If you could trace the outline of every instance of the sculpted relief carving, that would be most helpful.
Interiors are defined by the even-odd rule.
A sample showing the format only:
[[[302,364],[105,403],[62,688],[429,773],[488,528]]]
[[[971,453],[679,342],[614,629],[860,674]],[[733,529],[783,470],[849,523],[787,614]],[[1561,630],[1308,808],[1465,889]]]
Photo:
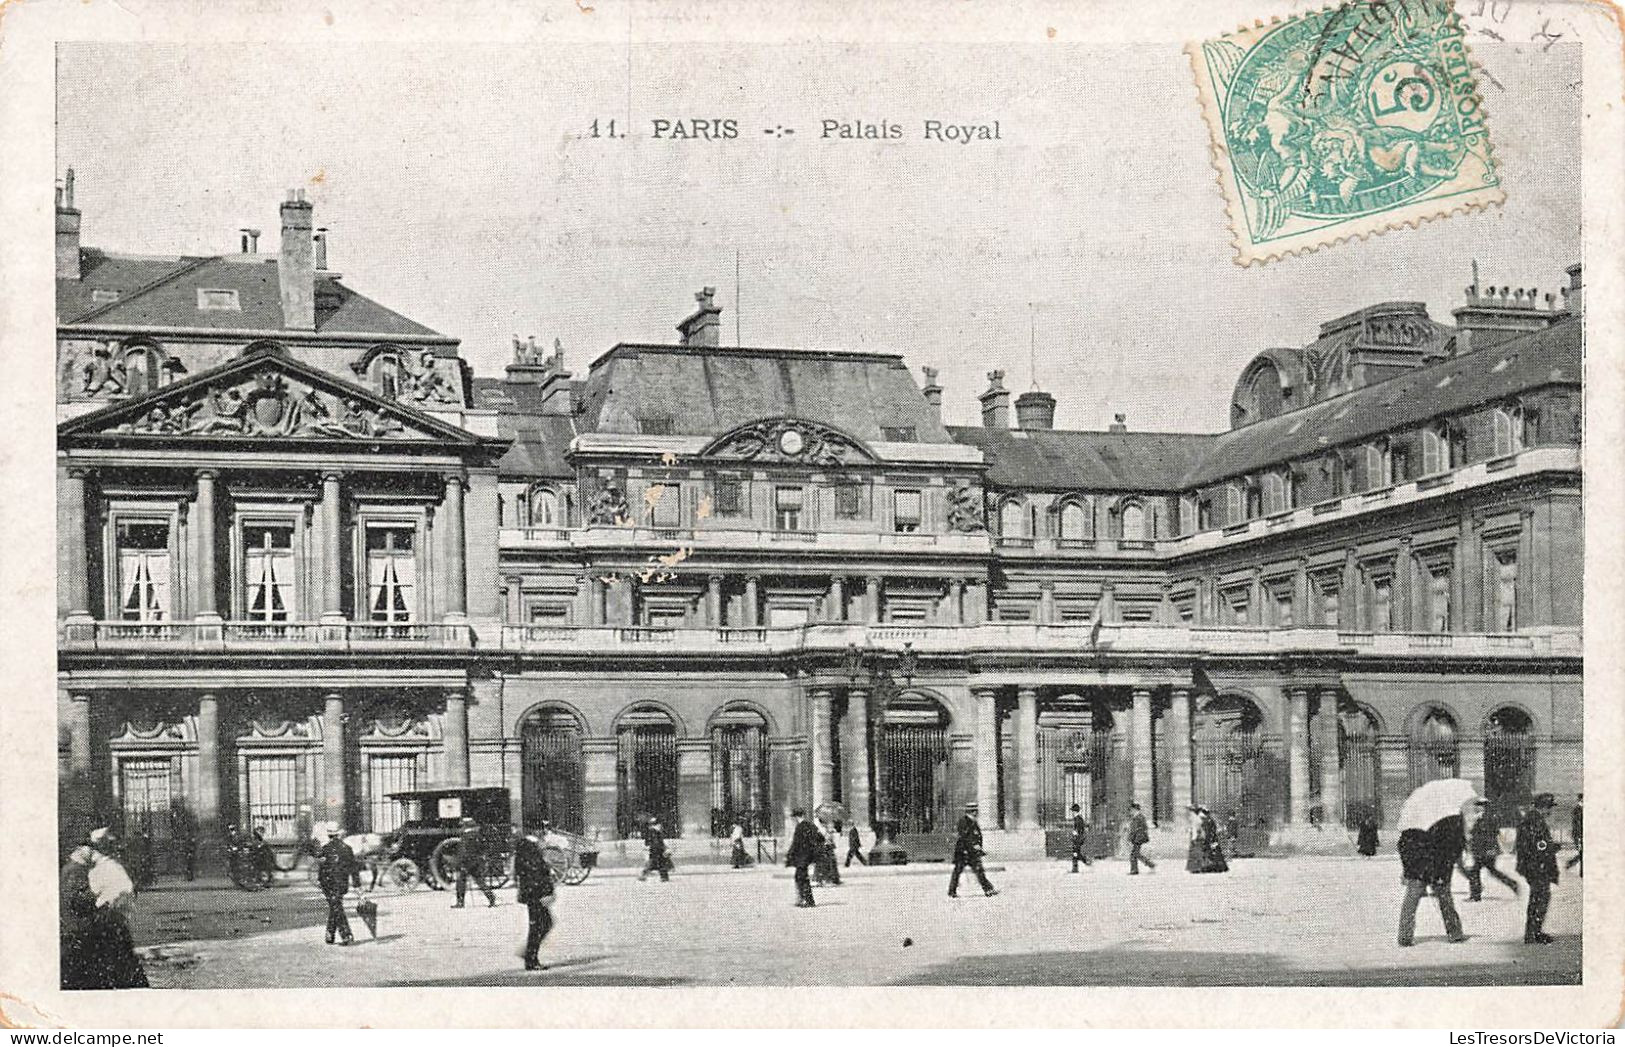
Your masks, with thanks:
[[[836,466],[857,460],[868,460],[871,456],[850,438],[829,427],[801,420],[779,419],[752,423],[728,434],[705,451],[706,456],[726,459],[783,461],[816,466]]]
[[[292,387],[284,376],[270,369],[256,374],[248,383],[224,388],[215,387],[194,391],[186,400],[156,404],[143,415],[120,428],[122,432],[201,435],[391,438],[406,435],[401,423],[353,397],[338,397],[306,387]]]

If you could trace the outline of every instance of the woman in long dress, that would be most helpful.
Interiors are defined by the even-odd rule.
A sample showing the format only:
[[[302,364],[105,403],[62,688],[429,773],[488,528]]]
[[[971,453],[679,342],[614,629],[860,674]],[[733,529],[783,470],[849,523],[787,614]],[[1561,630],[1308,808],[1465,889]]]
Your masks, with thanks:
[[[1204,845],[1204,821],[1202,807],[1193,804],[1189,808],[1190,837],[1187,861],[1187,873],[1200,873],[1205,871],[1206,861]]]
[[[1205,867],[1204,871],[1217,873],[1228,871],[1228,865],[1222,849],[1218,827],[1214,818],[1204,809],[1202,813]]]

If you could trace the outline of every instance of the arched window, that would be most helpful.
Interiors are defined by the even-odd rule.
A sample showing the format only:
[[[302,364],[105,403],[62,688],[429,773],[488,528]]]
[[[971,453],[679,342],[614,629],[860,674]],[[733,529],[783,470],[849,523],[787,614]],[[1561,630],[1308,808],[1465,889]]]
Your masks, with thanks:
[[[1410,783],[1412,788],[1434,779],[1460,777],[1458,727],[1453,717],[1443,709],[1431,708],[1417,720],[1410,739]]]
[[[1285,487],[1286,482],[1284,474],[1276,472],[1264,474],[1263,480],[1264,500],[1264,513],[1271,514],[1284,510],[1287,506]]]
[[[392,399],[400,397],[404,391],[404,377],[398,352],[392,349],[378,352],[374,357],[368,369],[371,386],[381,396]]]
[[[1521,406],[1515,405],[1511,407],[1497,407],[1492,412],[1494,456],[1499,457],[1520,452],[1524,449],[1525,423],[1524,412]]]
[[[1027,528],[1027,515],[1021,502],[1016,499],[1011,499],[1001,504],[999,517],[1000,523],[1000,536],[1006,538],[1017,538],[1026,536]]]
[[[164,369],[164,356],[154,345],[136,344],[125,349],[120,362],[124,371],[125,391],[130,397],[138,397],[157,390],[166,381],[168,372]]]
[[[1423,431],[1423,475],[1429,476],[1448,471],[1453,467],[1450,425],[1446,422],[1441,422],[1428,426]]]
[[[1084,505],[1078,501],[1069,501],[1062,504],[1059,517],[1059,537],[1063,540],[1084,540],[1092,537],[1092,515]]]
[[[1120,517],[1121,537],[1126,540],[1137,541],[1146,540],[1145,511],[1139,503],[1129,503],[1122,508]]]
[[[532,489],[529,496],[529,527],[564,527],[563,506],[558,493],[545,487],[537,487]]]

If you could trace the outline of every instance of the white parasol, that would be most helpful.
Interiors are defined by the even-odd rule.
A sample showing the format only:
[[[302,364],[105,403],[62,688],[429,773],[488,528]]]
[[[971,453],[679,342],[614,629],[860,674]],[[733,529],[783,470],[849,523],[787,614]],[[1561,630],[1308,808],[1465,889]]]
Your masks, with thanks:
[[[1446,818],[1463,814],[1466,805],[1478,797],[1473,784],[1457,777],[1428,781],[1413,791],[1403,804],[1398,818],[1397,829],[1401,832],[1413,829],[1426,831]]]

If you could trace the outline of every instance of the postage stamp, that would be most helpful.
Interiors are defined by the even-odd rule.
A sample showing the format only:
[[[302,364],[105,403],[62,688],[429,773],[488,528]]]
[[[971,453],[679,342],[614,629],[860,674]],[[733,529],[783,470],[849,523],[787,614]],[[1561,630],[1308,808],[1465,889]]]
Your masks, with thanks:
[[[1483,107],[1459,19],[1449,0],[1353,0],[1338,6],[1187,45],[1212,139],[1213,158],[1232,224],[1237,265],[1260,262],[1426,220],[1500,203],[1504,199]]]

